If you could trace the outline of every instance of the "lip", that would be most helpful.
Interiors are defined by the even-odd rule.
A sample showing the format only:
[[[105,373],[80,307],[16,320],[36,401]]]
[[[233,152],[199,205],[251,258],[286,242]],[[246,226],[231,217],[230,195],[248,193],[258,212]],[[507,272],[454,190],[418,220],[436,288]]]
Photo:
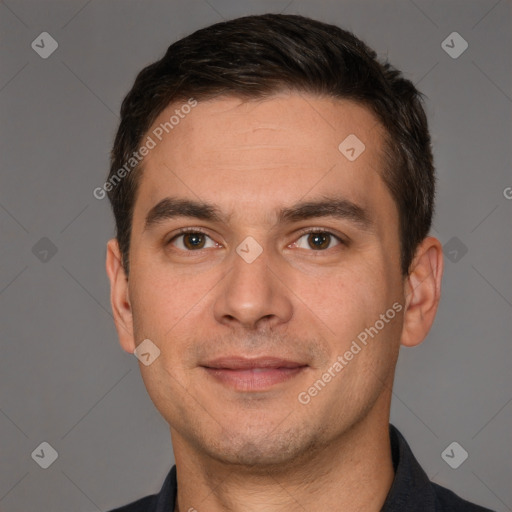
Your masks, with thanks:
[[[213,360],[201,365],[209,375],[222,384],[239,391],[250,392],[270,390],[273,387],[291,379],[306,369],[308,365],[299,362],[273,357],[247,358],[239,357],[225,357]]]

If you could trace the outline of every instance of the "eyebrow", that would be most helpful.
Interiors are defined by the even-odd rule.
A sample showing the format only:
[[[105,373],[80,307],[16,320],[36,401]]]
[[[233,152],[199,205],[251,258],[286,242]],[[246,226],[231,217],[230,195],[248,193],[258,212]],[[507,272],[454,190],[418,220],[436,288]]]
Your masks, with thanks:
[[[213,205],[204,202],[179,198],[167,197],[162,200],[151,209],[146,216],[144,230],[148,230],[154,225],[166,220],[170,220],[179,217],[187,217],[216,222],[221,222],[225,220],[221,214],[219,209]]]
[[[349,221],[355,224],[362,229],[369,230],[373,227],[373,222],[367,210],[366,209],[347,199],[336,197],[324,197],[319,199],[299,203],[288,208],[281,210],[278,217],[279,222],[294,222],[319,217],[331,217]]]
[[[350,221],[362,229],[368,231],[372,229],[374,224],[369,215],[367,210],[351,201],[343,198],[335,197],[323,197],[318,199],[298,203],[280,210],[277,217],[279,223],[288,223],[320,217],[331,217]],[[144,230],[147,230],[158,223],[180,217],[186,217],[222,223],[226,223],[227,218],[218,207],[212,204],[200,201],[170,197],[166,197],[155,205],[148,213],[146,217]]]

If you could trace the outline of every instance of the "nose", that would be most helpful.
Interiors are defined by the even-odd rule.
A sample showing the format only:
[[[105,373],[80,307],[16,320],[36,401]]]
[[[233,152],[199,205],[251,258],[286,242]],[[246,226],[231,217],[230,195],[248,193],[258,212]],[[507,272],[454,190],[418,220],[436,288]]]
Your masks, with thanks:
[[[279,267],[277,261],[272,261],[265,249],[255,260],[249,263],[235,252],[230,259],[231,267],[218,289],[214,307],[214,315],[218,322],[231,327],[243,327],[250,330],[255,329],[276,327],[289,321],[293,313],[292,303],[290,299],[291,293],[285,285],[279,273]]]

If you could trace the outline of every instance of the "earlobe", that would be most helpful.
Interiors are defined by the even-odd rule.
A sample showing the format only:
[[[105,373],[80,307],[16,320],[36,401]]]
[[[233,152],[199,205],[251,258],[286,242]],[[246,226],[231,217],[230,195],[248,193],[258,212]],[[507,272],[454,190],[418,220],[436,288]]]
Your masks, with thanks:
[[[441,283],[443,271],[443,258],[441,242],[433,237],[427,237],[418,246],[410,272],[405,281],[405,303],[404,322],[401,339],[401,344],[405,346],[416,346],[424,340],[434,321],[441,295]]]
[[[110,283],[110,300],[116,328],[121,346],[127,353],[133,353],[136,347],[133,334],[133,321],[132,312],[129,295],[128,280],[122,264],[121,255],[117,239],[110,239],[107,244],[106,265],[106,270]]]

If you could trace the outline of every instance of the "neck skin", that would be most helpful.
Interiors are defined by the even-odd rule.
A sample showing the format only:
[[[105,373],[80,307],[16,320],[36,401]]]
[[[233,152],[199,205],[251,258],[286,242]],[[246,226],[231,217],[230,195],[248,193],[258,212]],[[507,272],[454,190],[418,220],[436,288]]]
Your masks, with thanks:
[[[175,512],[219,512],[264,511],[289,512],[298,510],[317,511],[333,510],[379,512],[383,505],[394,478],[394,474],[389,433],[389,400],[378,400],[368,415],[332,443],[314,454],[307,454],[302,461],[295,461],[282,471],[269,473],[256,473],[250,468],[233,467],[210,458],[192,448],[184,438],[171,428],[177,470],[178,492],[175,508]]]

